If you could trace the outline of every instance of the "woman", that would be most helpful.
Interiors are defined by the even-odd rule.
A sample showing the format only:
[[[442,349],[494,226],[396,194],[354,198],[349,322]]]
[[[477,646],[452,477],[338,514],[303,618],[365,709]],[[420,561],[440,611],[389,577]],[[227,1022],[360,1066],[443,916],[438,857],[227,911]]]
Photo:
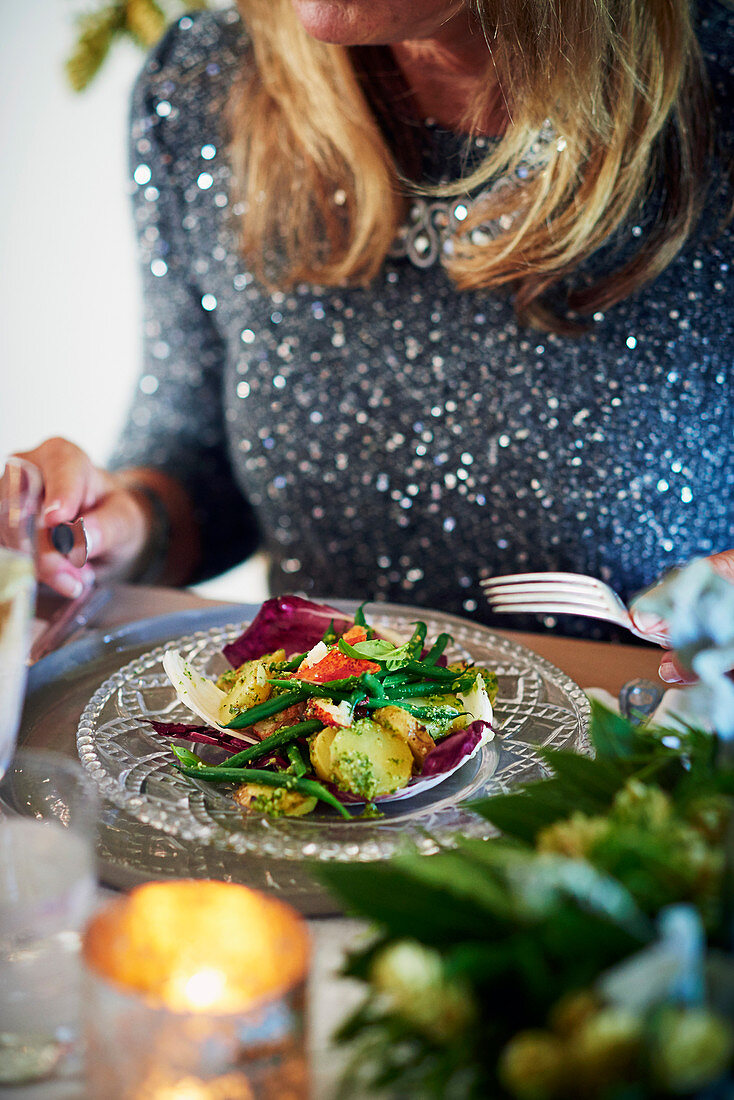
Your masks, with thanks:
[[[180,19],[151,57],[135,90],[131,167],[146,294],[146,365],[112,472],[96,470],[76,447],[57,439],[28,454],[45,472],[48,526],[83,513],[93,543],[91,567],[176,583],[212,575],[242,560],[260,540],[271,554],[273,590],[396,600],[486,618],[479,578],[520,569],[564,569],[601,576],[628,597],[677,561],[717,553],[722,569],[732,564],[732,361],[734,312],[724,290],[733,253],[726,145],[731,135],[733,15],[716,0],[704,0],[694,29],[686,0],[574,0],[511,5],[477,0],[243,0],[240,10]],[[44,578],[68,595],[86,578],[50,551],[43,557]]]

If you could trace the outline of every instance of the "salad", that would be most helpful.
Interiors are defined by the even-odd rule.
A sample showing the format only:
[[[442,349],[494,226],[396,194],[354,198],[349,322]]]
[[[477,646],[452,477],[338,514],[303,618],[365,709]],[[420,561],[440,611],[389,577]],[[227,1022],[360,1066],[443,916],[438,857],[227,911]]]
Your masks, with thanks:
[[[231,667],[215,680],[202,675],[174,649],[165,652],[162,663],[180,701],[205,724],[152,722],[155,733],[173,740],[216,745],[227,755],[221,762],[211,765],[189,748],[171,743],[177,767],[187,777],[233,786],[233,799],[245,813],[295,816],[309,813],[321,802],[348,819],[361,802],[363,814],[375,815],[381,802],[415,795],[444,780],[475,755],[493,737],[492,704],[498,688],[495,673],[465,661],[448,662],[444,652],[453,640],[447,632],[428,642],[426,624],[417,621],[409,639],[369,626],[361,607],[350,621],[338,610],[291,595],[267,600],[242,635],[222,650]]]

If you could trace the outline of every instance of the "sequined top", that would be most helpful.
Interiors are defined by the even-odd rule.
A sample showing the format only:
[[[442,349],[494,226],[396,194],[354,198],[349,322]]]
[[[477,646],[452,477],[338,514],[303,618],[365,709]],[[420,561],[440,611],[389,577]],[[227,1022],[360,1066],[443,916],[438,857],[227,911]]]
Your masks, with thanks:
[[[627,598],[675,563],[734,546],[732,229],[712,235],[729,198],[712,198],[702,224],[679,257],[648,287],[595,318],[588,334],[571,338],[520,328],[505,293],[456,291],[440,262],[440,247],[431,260],[430,220],[415,207],[401,237],[413,236],[412,256],[399,245],[369,288],[299,287],[271,294],[258,284],[239,252],[221,107],[247,54],[247,37],[235,11],[182,17],[149,58],[134,91],[131,168],[145,295],[145,360],[127,425],[112,464],[160,467],[183,482],[195,503],[205,542],[200,578],[214,575],[246,557],[259,542],[272,555],[272,591],[299,591],[323,597],[393,600],[491,621],[478,584],[481,577],[527,569],[576,571],[602,577]],[[706,0],[699,30],[726,131],[732,133],[734,15],[715,0]],[[481,144],[426,124],[426,176],[455,175],[467,156],[482,155]],[[617,254],[646,231],[640,221],[612,242]]]

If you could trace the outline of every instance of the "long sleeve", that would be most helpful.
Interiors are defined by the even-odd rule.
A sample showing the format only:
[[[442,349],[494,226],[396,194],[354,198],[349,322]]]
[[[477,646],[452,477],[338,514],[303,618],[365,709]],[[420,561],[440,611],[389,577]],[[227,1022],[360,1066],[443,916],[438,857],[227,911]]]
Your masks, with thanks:
[[[181,482],[193,503],[202,535],[203,557],[195,580],[204,580],[240,562],[252,552],[258,541],[255,517],[233,476],[227,448],[222,392],[226,347],[206,307],[207,302],[187,254],[186,203],[178,182],[176,132],[168,122],[174,110],[165,98],[165,60],[171,38],[170,33],[149,59],[135,86],[132,104],[130,155],[134,216],[138,242],[144,306],[143,365],[125,427],[110,464],[112,468],[147,466],[163,471]]]

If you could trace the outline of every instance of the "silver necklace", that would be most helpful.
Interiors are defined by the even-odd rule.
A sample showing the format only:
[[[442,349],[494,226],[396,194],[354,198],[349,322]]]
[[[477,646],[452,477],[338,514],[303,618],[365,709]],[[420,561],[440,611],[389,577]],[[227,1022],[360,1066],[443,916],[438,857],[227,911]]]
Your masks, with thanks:
[[[549,159],[550,145],[555,140],[559,151],[566,145],[562,138],[558,138],[547,119],[513,173],[498,178],[475,194],[435,200],[417,196],[412,200],[406,220],[399,230],[389,252],[392,258],[406,258],[418,268],[429,268],[439,261],[445,262],[453,252],[453,239],[475,205],[507,188],[519,191],[525,180],[543,168]],[[504,214],[498,218],[485,221],[473,229],[469,236],[472,243],[480,246],[488,243],[510,228],[517,214]],[[479,138],[476,143],[487,141]]]

